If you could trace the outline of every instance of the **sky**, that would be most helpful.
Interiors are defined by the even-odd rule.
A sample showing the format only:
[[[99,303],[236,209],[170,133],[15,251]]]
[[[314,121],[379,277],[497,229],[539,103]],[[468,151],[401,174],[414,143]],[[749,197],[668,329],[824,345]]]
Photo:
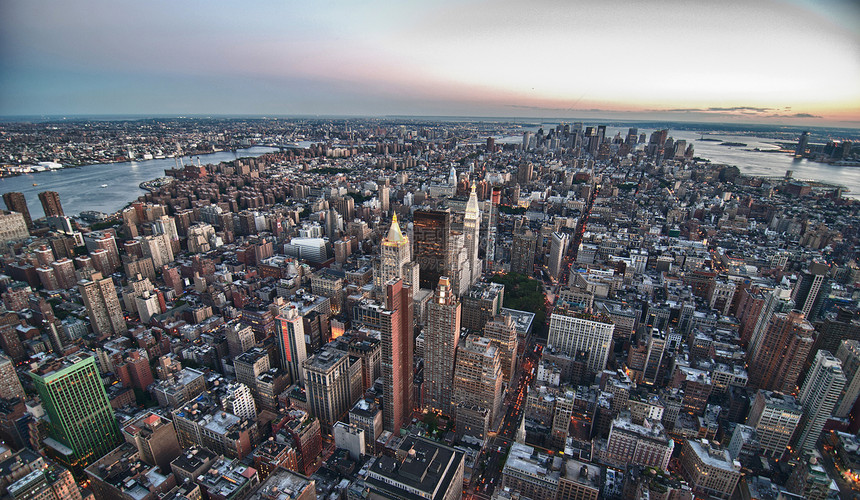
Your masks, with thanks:
[[[41,115],[394,115],[638,119],[744,122],[860,127],[860,3],[852,0],[662,0],[658,2],[599,0],[330,1],[108,0],[3,0],[0,4],[0,116]]]

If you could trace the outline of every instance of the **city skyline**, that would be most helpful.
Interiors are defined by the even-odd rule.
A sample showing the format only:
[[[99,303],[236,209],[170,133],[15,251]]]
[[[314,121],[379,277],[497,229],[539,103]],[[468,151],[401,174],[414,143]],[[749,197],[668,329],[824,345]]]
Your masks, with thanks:
[[[641,119],[741,122],[860,127],[860,8],[850,2],[733,2],[717,6],[704,2],[640,5],[621,2],[435,2],[431,4],[313,5],[266,2],[237,6],[221,3],[198,5],[160,3],[122,4],[92,0],[70,6],[60,2],[9,2],[2,8],[0,116],[97,114],[386,115]]]

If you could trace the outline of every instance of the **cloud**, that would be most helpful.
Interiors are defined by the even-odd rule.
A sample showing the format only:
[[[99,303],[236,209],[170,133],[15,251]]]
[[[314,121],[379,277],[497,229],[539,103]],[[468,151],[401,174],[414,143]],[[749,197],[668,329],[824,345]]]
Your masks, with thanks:
[[[683,108],[661,109],[648,110],[654,112],[683,112],[720,113],[725,113],[738,112],[744,114],[753,114],[764,113],[774,111],[775,108],[746,106],[735,106],[733,107],[719,107],[697,108]]]
[[[817,119],[824,118],[821,116],[808,113],[795,113],[793,114],[770,114],[765,116],[769,118],[813,118]]]
[[[514,104],[508,104],[504,107],[535,111],[546,111],[557,112],[561,111],[566,112],[587,112],[610,113],[618,112],[618,110],[595,108],[558,107],[548,106],[520,105]]]

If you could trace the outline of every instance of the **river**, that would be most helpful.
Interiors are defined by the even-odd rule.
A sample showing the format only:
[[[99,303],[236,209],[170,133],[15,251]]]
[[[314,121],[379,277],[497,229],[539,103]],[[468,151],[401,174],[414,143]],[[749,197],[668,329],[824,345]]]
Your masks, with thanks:
[[[66,215],[75,215],[85,210],[93,210],[109,213],[115,212],[147,191],[139,188],[139,183],[164,176],[165,169],[175,168],[176,163],[173,158],[151,160],[100,164],[35,173],[0,179],[0,193],[13,192],[24,193],[32,219],[37,219],[45,216],[38,198],[38,192],[55,191],[59,193],[62,206]],[[193,159],[196,164],[198,157],[201,164],[215,164],[244,157],[255,157],[278,150],[270,147],[255,146],[234,152],[228,151],[184,157],[183,161],[187,165]],[[102,184],[107,184],[107,188],[101,188]]]

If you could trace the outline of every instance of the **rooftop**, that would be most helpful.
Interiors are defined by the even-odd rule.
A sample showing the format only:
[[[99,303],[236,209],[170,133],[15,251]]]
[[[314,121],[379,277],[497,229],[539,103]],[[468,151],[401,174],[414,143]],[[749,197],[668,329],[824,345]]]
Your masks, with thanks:
[[[698,441],[694,440],[688,440],[685,444],[697,455],[702,462],[709,466],[731,472],[740,473],[741,466],[738,462],[733,460],[727,450],[713,447],[707,440]]]
[[[401,498],[424,498],[409,491],[405,488],[412,488],[427,494],[434,500],[443,498],[463,457],[463,453],[447,446],[416,436],[411,435],[404,438],[394,458],[383,455],[375,461],[369,472],[367,482],[373,488],[394,494]]]
[[[292,471],[282,468],[278,468],[267,478],[249,498],[249,500],[288,500],[297,498],[308,487],[315,489],[315,482],[307,477]]]
[[[567,458],[564,463],[562,471],[562,478],[592,488],[597,489],[601,488],[602,479],[601,468],[592,464],[579,461],[572,458]]]

